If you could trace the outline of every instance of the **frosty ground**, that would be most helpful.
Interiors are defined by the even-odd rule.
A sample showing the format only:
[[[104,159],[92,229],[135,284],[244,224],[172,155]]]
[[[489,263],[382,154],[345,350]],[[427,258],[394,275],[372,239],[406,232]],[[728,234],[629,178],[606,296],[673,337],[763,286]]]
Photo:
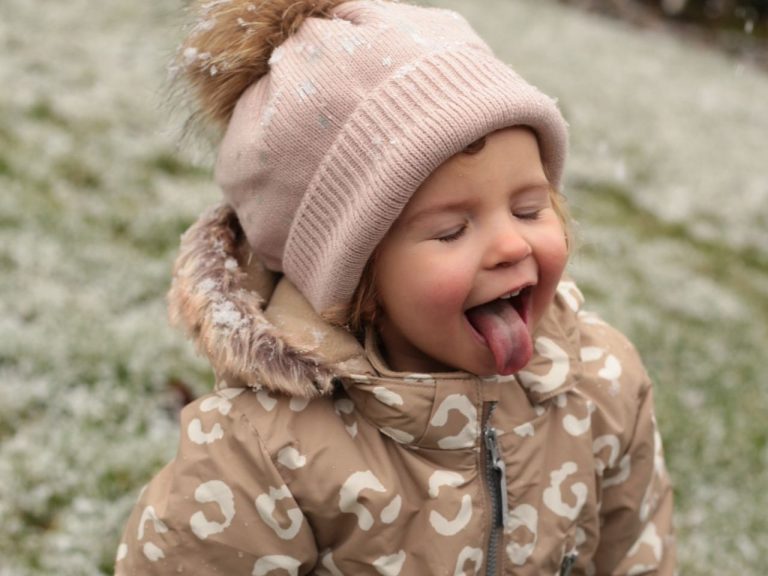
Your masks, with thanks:
[[[210,153],[177,145],[182,116],[163,106],[165,65],[179,38],[182,2],[114,0],[95,10],[91,1],[4,0],[0,32],[0,341],[0,576],[56,574],[77,576],[109,573],[122,524],[141,486],[175,450],[178,382],[201,394],[211,386],[211,373],[181,336],[166,326],[164,297],[179,236],[202,209],[219,199],[210,179]],[[572,152],[567,175],[567,193],[579,223],[580,246],[571,268],[593,308],[629,334],[637,344],[657,385],[657,412],[676,489],[682,574],[761,574],[768,551],[768,429],[768,387],[762,363],[768,346],[768,172],[766,162],[768,76],[742,63],[650,31],[641,32],[539,0],[436,1],[464,12],[504,59],[547,92],[558,97],[571,126]]]

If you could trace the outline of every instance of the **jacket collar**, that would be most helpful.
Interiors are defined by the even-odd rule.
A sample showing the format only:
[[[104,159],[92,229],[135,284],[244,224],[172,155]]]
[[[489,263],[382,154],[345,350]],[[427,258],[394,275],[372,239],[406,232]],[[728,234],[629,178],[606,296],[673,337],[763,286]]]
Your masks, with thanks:
[[[459,446],[477,437],[484,404],[497,398],[507,385],[521,388],[530,405],[538,404],[575,386],[578,380],[579,342],[576,318],[583,300],[574,283],[567,280],[561,283],[555,303],[535,333],[535,355],[525,370],[512,377],[483,379],[463,372],[439,374],[409,374],[390,371],[378,351],[375,338],[369,333],[364,347],[350,333],[323,320],[288,280],[266,269],[250,252],[233,209],[221,204],[205,213],[183,236],[168,297],[171,322],[181,327],[210,361],[222,385],[255,387],[298,398],[312,398],[331,394],[335,383],[342,382],[358,408],[385,433],[402,442],[441,446]],[[456,431],[445,430],[452,409],[466,416],[468,425],[458,418]]]

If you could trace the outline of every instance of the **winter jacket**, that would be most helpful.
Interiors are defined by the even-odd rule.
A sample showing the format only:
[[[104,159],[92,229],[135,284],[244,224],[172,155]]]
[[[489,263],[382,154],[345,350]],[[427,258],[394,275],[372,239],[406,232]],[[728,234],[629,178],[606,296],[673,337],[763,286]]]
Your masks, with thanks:
[[[188,331],[211,361],[217,377],[217,391],[193,402],[182,411],[179,453],[143,490],[129,520],[117,554],[116,574],[332,575],[440,575],[673,574],[675,564],[671,491],[654,417],[652,387],[634,349],[622,335],[581,308],[583,299],[573,282],[562,281],[555,302],[535,333],[535,356],[526,368],[513,377],[480,378],[466,373],[414,374],[393,372],[383,363],[373,334],[360,343],[351,333],[324,322],[294,287],[250,257],[236,218],[228,208],[222,206],[204,215],[184,237],[169,298],[172,317]]]

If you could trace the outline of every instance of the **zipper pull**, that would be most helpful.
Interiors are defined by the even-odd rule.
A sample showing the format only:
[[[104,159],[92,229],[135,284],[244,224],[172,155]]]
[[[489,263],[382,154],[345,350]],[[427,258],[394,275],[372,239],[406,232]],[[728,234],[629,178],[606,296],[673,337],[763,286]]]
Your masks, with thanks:
[[[570,576],[574,565],[575,565],[578,554],[577,552],[573,552],[566,555],[563,559],[560,570],[559,576]]]
[[[488,427],[485,432],[485,442],[493,473],[493,484],[499,506],[497,514],[497,525],[503,527],[507,526],[508,503],[507,499],[506,472],[505,464],[502,458],[498,445],[497,433],[494,428]]]

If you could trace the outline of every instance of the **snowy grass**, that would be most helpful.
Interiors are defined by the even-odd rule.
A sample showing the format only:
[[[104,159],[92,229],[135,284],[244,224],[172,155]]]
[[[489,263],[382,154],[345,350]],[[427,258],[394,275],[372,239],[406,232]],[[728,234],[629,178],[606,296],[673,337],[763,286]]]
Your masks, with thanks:
[[[178,122],[161,106],[164,66],[178,38],[182,9],[178,2],[113,2],[96,10],[88,0],[52,1],[5,0],[1,19],[0,110],[0,576],[75,575],[109,574],[119,532],[138,489],[174,451],[176,438],[174,382],[183,381],[199,393],[211,386],[210,372],[185,341],[165,325],[164,297],[179,235],[203,207],[218,199],[204,156],[176,148]],[[657,383],[657,411],[676,485],[682,574],[759,574],[768,551],[768,428],[768,389],[762,363],[768,344],[768,172],[764,159],[768,77],[721,55],[535,0],[439,1],[466,14],[503,57],[547,92],[558,97],[571,124],[573,148],[566,187],[580,225],[581,247],[571,269],[597,310],[633,337]]]

